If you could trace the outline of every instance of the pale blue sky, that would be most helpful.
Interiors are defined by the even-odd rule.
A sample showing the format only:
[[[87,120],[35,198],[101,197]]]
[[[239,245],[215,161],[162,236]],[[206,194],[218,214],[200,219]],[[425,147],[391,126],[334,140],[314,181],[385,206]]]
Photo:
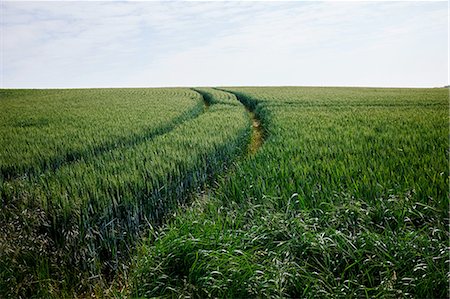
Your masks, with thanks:
[[[114,1],[92,2],[35,2],[1,1],[1,70],[0,87],[101,87],[287,85],[421,87],[448,85],[448,1],[438,2],[258,2],[118,2]]]

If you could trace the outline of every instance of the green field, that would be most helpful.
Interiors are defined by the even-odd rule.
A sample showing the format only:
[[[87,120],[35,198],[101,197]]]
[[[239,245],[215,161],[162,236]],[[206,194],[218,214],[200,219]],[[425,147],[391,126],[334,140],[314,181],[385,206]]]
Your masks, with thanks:
[[[0,194],[2,201],[0,216],[0,297],[125,297],[217,297],[240,298],[269,297],[386,297],[443,298],[448,296],[449,188],[449,89],[320,88],[316,87],[224,87],[220,88],[192,88],[43,90],[0,90]]]

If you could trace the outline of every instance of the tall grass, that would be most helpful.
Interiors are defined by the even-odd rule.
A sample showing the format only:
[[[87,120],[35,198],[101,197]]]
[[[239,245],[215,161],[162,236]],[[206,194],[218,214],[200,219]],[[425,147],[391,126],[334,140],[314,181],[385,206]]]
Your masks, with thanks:
[[[157,234],[151,234],[136,258],[131,280],[133,296],[179,296],[247,298],[252,297],[367,297],[446,298],[448,294],[448,190],[449,186],[448,157],[448,91],[444,89],[283,88],[250,88],[226,88],[258,112],[268,135],[258,152],[237,163],[233,172],[221,179],[216,190],[207,201],[203,199],[175,218]]]
[[[56,169],[65,164],[82,159],[87,159],[120,146],[129,147],[171,130],[173,126],[198,115],[204,109],[199,95],[191,90],[179,88],[165,89],[157,88],[155,89],[97,89],[65,90],[0,90],[0,179],[9,179],[38,174],[46,170]]]
[[[188,201],[191,193],[202,187],[214,173],[221,172],[243,149],[248,141],[249,129],[247,117],[240,106],[213,104],[205,113],[175,126],[169,131],[149,139],[89,155],[54,169],[49,169],[39,174],[0,182],[0,190],[3,206],[0,216],[0,238],[2,249],[0,260],[0,279],[1,295],[16,297],[64,297],[94,292],[92,286],[103,288],[118,273],[123,272],[127,264],[126,260],[141,232],[148,230],[162,223],[175,207]],[[176,104],[169,92],[159,99]],[[165,110],[159,110],[157,114],[164,114]]]

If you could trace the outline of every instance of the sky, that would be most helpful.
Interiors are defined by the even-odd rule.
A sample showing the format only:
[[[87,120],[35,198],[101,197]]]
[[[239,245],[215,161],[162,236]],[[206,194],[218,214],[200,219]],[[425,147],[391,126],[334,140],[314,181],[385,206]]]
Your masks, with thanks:
[[[112,1],[61,1],[27,2],[2,0],[0,24],[0,88],[114,87],[217,86],[369,86],[392,87],[432,87],[448,85],[448,1],[396,2],[383,1],[369,2],[296,1],[292,2],[220,2],[136,1],[132,2]]]

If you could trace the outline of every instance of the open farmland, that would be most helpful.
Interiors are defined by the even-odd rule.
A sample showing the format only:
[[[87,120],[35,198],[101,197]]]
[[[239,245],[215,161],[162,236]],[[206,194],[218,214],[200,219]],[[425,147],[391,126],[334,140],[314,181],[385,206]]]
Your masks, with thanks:
[[[398,297],[443,298],[448,294],[448,89],[287,88],[225,88],[254,109],[266,131],[265,142],[256,154],[239,162],[232,173],[221,180],[212,198],[206,203],[200,203],[173,220],[160,235],[151,236],[139,254],[133,276],[134,295],[155,296],[178,296],[189,295],[238,298],[259,297]]]
[[[325,88],[289,87],[220,88],[49,90],[1,90],[0,193],[3,205],[0,215],[0,290],[4,297],[66,297],[94,295],[229,297],[446,297],[448,290],[448,89]]]
[[[78,282],[99,274],[108,275],[119,269],[118,259],[126,253],[135,240],[143,226],[157,225],[169,211],[189,197],[187,191],[194,191],[201,187],[213,173],[220,172],[229,160],[241,151],[249,133],[248,119],[244,109],[235,103],[231,105],[203,101],[199,93],[187,90],[148,91],[152,96],[147,99],[150,106],[157,107],[151,110],[151,115],[160,115],[149,119],[147,127],[153,126],[153,132],[163,132],[124,138],[127,142],[122,142],[115,135],[103,142],[108,145],[108,150],[96,151],[82,148],[79,160],[70,159],[37,175],[27,175],[12,179],[5,177],[1,180],[2,214],[2,259],[1,264],[3,288],[38,280],[41,284],[39,296],[50,296],[45,292],[56,286],[65,289]],[[27,288],[22,286],[19,290],[23,296],[31,296],[35,291],[25,292]],[[64,278],[63,285],[58,285],[55,273]],[[96,126],[88,126],[93,136],[97,136]],[[68,151],[75,140],[69,138],[66,147]],[[129,102],[123,106],[132,105],[134,98],[121,100]],[[161,118],[165,117],[163,125],[166,129],[159,129]],[[190,109],[200,105],[202,113]],[[135,125],[129,120],[130,134]],[[108,123],[113,123],[116,116],[108,118]],[[172,106],[177,106],[177,97],[181,104],[178,110]],[[107,127],[99,126],[99,131],[106,131]],[[94,113],[101,115],[103,110],[99,109]],[[45,158],[52,160],[52,156],[44,154]],[[183,121],[176,118],[184,114]],[[35,160],[42,158],[37,152]],[[42,139],[52,137],[42,134]],[[92,90],[94,98],[98,91]],[[145,106],[145,101],[136,104]],[[96,282],[91,279],[85,284]],[[121,117],[126,121],[126,114]],[[56,93],[54,100],[59,99]],[[173,114],[176,119],[170,119]]]
[[[181,121],[194,117],[204,109],[198,94],[188,89],[106,89],[86,90],[0,90],[1,101],[0,120],[0,161],[2,178],[10,178],[32,173],[38,174],[44,170],[58,168],[62,164],[69,163],[74,160],[85,159],[120,146],[125,147],[138,143],[155,135],[163,133]]]

